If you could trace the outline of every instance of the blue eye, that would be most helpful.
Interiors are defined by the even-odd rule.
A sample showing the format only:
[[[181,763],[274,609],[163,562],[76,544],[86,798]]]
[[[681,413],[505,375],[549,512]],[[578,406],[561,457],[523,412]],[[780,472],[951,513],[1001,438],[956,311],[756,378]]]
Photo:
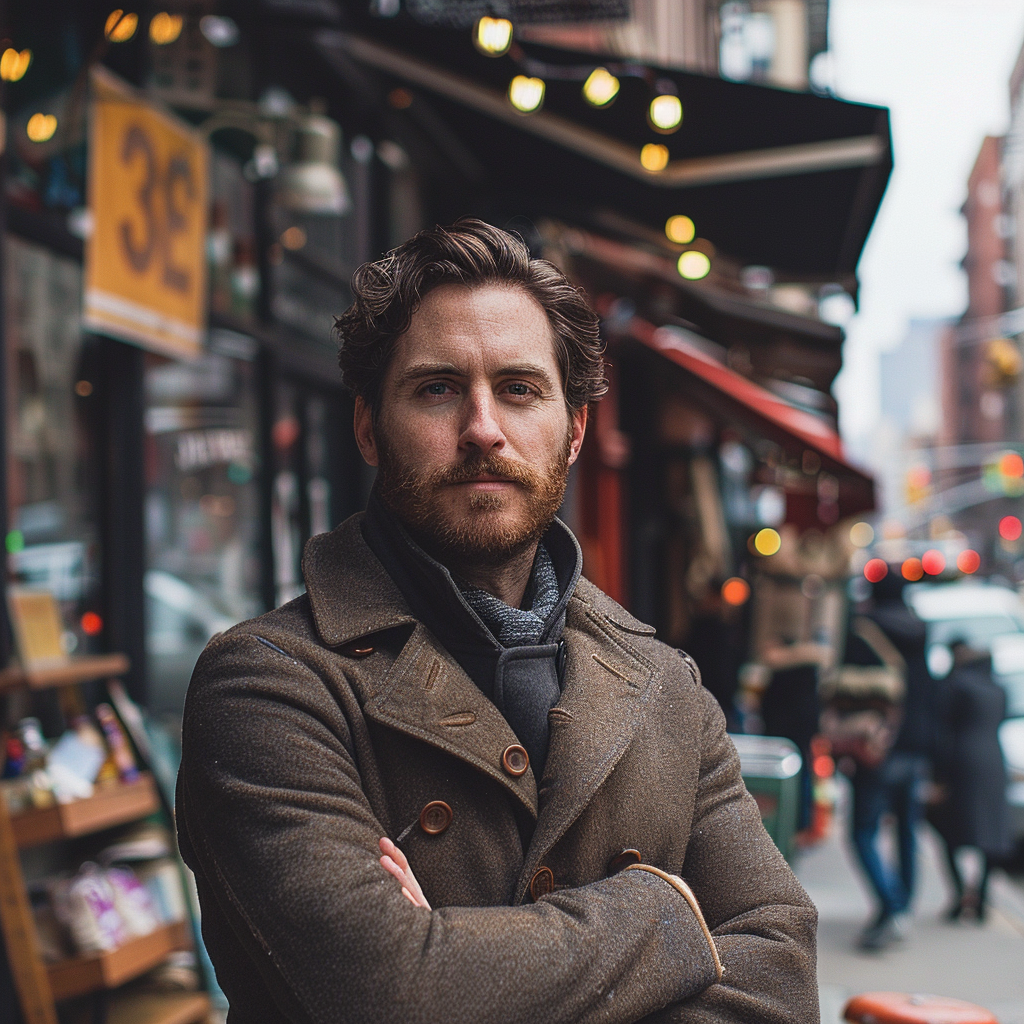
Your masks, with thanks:
[[[441,395],[445,394],[448,388],[447,384],[443,382],[433,382],[425,386],[424,393],[431,395]]]

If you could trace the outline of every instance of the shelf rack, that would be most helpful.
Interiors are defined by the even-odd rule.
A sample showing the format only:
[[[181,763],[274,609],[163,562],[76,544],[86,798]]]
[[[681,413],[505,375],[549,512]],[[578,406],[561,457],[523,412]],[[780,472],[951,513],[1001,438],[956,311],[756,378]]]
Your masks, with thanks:
[[[25,1024],[58,1024],[56,1001],[84,996],[103,999],[101,1016],[107,1024],[200,1024],[210,1017],[210,999],[205,993],[121,991],[117,988],[159,965],[173,950],[191,947],[191,932],[186,922],[171,923],[108,952],[79,956],[48,964],[42,958],[21,866],[20,850],[50,842],[88,835],[148,816],[159,808],[159,798],[152,775],[144,773],[136,781],[98,786],[93,796],[72,803],[11,814],[0,793],[0,928]],[[21,688],[36,689],[71,685],[123,674],[129,662],[122,654],[73,659],[62,665],[28,672],[16,667],[0,671],[0,693]],[[89,1019],[101,1019],[92,1011]]]

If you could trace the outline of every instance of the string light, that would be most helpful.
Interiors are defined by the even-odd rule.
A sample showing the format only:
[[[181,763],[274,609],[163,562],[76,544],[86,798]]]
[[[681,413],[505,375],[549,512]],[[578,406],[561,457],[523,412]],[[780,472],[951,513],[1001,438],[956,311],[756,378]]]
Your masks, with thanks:
[[[504,55],[510,48],[513,35],[513,26],[511,21],[502,18],[482,17],[476,23],[473,35],[474,44],[478,50],[488,56],[496,57]]]
[[[167,12],[160,12],[155,15],[150,23],[149,36],[154,45],[167,45],[177,40],[181,33],[183,26],[183,16],[179,14],[171,14]]]
[[[699,280],[707,276],[711,269],[711,260],[706,254],[697,250],[689,250],[681,254],[677,262],[678,273],[686,280]]]
[[[134,36],[138,22],[138,15],[134,13],[126,13],[121,9],[116,9],[111,12],[106,21],[104,31],[105,37],[110,41],[116,43],[126,42]]]
[[[648,116],[651,126],[657,131],[663,134],[675,133],[681,125],[683,117],[683,109],[679,97],[671,94],[663,94],[656,97],[651,101],[648,112]]]
[[[618,94],[620,87],[619,79],[602,66],[594,69],[583,84],[583,95],[590,104],[596,107],[604,107],[610,104]]]
[[[640,154],[640,161],[643,168],[649,172],[656,173],[665,169],[669,161],[669,152],[666,146],[659,144],[649,143],[642,148]]]
[[[545,84],[542,79],[518,75],[511,80],[508,93],[509,100],[516,109],[524,113],[528,113],[538,110],[543,102],[545,91]]]
[[[694,222],[690,217],[683,215],[674,215],[667,220],[665,227],[665,234],[670,241],[680,244],[687,244],[693,241],[696,231]]]
[[[17,82],[25,75],[32,58],[32,51],[28,49],[19,51],[9,46],[0,57],[0,79],[10,82]]]

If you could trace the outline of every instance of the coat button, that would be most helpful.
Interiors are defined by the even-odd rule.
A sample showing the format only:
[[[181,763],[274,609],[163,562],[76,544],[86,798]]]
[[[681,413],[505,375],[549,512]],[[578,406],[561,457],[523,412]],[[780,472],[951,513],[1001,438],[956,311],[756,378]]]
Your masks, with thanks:
[[[419,819],[420,826],[427,835],[437,835],[445,831],[451,823],[453,816],[452,808],[445,802],[440,800],[428,803],[421,812]]]
[[[615,874],[632,864],[641,862],[642,858],[640,852],[635,849],[627,848],[611,858],[608,863],[607,868],[607,873],[611,875]]]
[[[529,768],[529,757],[525,748],[517,743],[507,747],[502,754],[502,763],[506,772],[514,777],[522,776]]]
[[[545,866],[538,869],[531,878],[530,887],[530,894],[534,901],[538,900],[542,897],[550,893],[554,890],[554,877],[551,869]]]

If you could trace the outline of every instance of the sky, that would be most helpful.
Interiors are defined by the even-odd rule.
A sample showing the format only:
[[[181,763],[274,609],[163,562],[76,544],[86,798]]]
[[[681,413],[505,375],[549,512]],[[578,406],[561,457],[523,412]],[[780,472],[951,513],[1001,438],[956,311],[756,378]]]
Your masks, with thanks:
[[[860,310],[847,329],[843,371],[833,387],[840,406],[841,430],[853,456],[865,450],[879,417],[879,352],[897,347],[911,318],[956,316],[966,305],[966,280],[958,265],[966,247],[966,228],[959,211],[966,195],[966,181],[984,135],[1005,133],[1009,118],[1008,78],[1024,39],[1024,0],[831,0],[829,29],[836,91],[841,98],[886,105],[891,112],[895,169],[857,270],[861,284]]]

